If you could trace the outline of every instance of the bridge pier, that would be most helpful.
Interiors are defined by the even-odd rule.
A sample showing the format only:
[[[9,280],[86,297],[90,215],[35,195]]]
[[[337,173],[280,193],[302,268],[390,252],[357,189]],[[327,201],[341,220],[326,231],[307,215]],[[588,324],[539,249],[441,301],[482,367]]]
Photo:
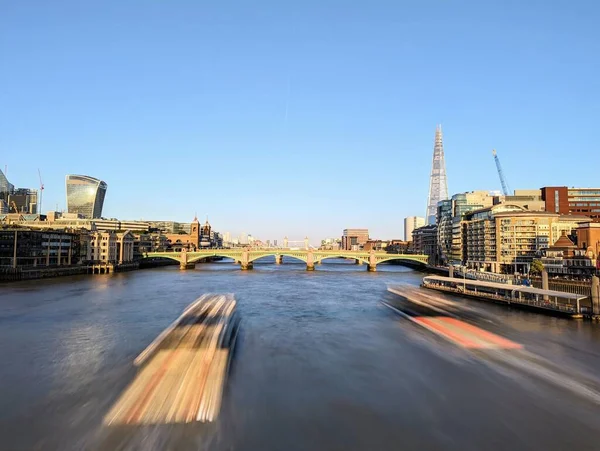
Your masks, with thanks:
[[[358,259],[355,259],[355,265],[361,265],[363,264],[362,260]]]
[[[314,271],[315,269],[314,264],[307,264],[307,266],[306,270],[309,271]]]
[[[180,270],[184,270],[195,269],[195,263],[180,262]]]
[[[275,263],[278,264],[282,264],[282,262],[283,256],[281,255],[275,255]]]
[[[370,272],[376,272],[376,265],[372,264],[370,264],[367,266],[367,270]]]
[[[242,261],[241,266],[241,270],[252,270],[253,268],[253,264],[252,262],[244,263]]]

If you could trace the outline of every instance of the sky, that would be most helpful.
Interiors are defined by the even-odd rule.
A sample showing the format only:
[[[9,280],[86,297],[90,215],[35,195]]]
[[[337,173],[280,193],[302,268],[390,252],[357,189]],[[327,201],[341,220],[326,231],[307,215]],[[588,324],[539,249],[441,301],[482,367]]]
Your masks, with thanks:
[[[403,217],[425,215],[436,123],[443,127],[449,194],[473,190],[497,190],[501,188],[491,151],[496,148],[511,189],[533,189],[548,185],[599,187],[600,151],[597,138],[600,113],[600,1],[429,0],[409,1],[394,0],[208,1],[194,0],[0,1],[0,167],[16,187],[39,187],[38,167],[45,185],[42,210],[65,209],[65,174],[84,174],[102,179],[109,185],[102,216],[132,219],[191,221],[195,214],[221,232],[248,233],[262,239],[319,239],[340,236],[344,228],[368,228],[373,239],[403,238]]]

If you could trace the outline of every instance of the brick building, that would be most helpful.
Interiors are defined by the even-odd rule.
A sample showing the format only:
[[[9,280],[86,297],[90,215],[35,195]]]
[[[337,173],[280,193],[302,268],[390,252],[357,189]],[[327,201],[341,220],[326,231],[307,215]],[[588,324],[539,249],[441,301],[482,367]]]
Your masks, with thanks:
[[[369,239],[369,234],[368,229],[344,229],[343,231],[341,247],[342,250],[357,250],[362,249]]]
[[[579,188],[557,187],[546,187],[541,188],[542,198],[545,204],[545,211],[560,214],[574,214],[588,216],[595,222],[600,222],[600,188]]]

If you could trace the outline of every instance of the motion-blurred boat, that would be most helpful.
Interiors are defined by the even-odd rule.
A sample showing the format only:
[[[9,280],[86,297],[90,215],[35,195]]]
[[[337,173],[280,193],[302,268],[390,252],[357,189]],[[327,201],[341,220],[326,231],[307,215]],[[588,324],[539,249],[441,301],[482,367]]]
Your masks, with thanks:
[[[127,424],[152,424],[183,423],[213,421],[217,416],[220,409],[222,395],[239,327],[239,317],[236,311],[236,302],[232,294],[220,295],[204,295],[195,301],[134,360],[134,365],[141,367],[136,377],[125,390],[106,416],[104,421],[106,425]]]

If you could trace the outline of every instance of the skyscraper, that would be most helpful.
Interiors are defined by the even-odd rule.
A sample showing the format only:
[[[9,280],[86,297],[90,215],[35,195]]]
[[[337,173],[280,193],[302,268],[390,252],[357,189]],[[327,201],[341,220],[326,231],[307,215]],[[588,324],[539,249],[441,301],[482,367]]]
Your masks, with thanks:
[[[427,212],[427,224],[436,224],[437,205],[439,201],[448,199],[448,193],[447,182],[441,125],[436,126],[434,149],[429,190]]]
[[[68,213],[82,214],[84,218],[91,219],[100,218],[102,213],[103,204],[107,187],[106,183],[98,179],[83,175],[66,175],[67,209]]]
[[[412,232],[416,229],[421,227],[425,225],[425,218],[415,216],[411,216],[404,219],[404,241],[412,241]]]
[[[4,173],[0,170],[0,199],[8,200],[8,195],[13,193],[14,189],[14,187],[8,180]]]

